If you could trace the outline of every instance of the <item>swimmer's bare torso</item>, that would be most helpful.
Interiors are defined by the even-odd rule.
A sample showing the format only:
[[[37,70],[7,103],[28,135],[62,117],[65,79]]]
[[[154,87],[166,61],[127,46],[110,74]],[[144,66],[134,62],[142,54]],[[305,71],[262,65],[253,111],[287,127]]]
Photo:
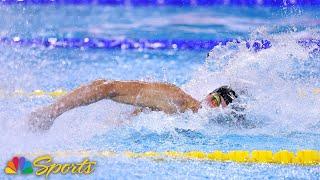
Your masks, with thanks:
[[[77,107],[86,105],[105,99],[109,99],[121,103],[128,104],[143,108],[149,108],[152,110],[162,111],[169,114],[180,112],[184,112],[188,110],[191,110],[196,113],[200,107],[201,109],[201,103],[176,86],[168,83],[153,83],[138,81],[116,81],[96,80],[90,84],[81,86],[59,99],[53,104],[40,109],[32,114],[29,120],[29,123],[33,129],[49,129],[55,119],[62,114],[67,111]],[[135,111],[136,114],[139,111]]]

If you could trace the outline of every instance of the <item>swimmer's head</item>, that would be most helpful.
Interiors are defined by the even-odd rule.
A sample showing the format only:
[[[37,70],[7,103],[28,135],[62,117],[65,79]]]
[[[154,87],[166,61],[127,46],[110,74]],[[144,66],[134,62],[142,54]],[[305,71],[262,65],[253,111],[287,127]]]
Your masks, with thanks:
[[[221,86],[213,91],[206,97],[206,101],[210,107],[218,107],[221,105],[222,107],[226,107],[228,104],[232,103],[234,99],[235,99],[239,96],[234,92],[236,91],[232,90],[229,86]]]

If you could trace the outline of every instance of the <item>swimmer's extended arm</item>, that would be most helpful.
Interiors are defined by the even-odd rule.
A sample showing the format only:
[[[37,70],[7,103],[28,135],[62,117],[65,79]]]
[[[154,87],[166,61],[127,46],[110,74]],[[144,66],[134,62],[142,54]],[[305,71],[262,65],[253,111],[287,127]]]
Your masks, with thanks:
[[[37,111],[31,113],[31,117],[29,117],[29,124],[30,128],[34,130],[41,129],[45,130],[50,128],[53,123],[54,119],[55,119],[60,115],[69,110],[77,107],[90,104],[98,101],[105,98],[105,91],[103,87],[104,80],[97,80],[92,83],[88,85],[81,86],[78,88],[58,99],[55,103],[37,110]]]
[[[174,85],[162,83],[149,83],[137,81],[113,81],[97,80],[90,84],[78,88],[66,95],[60,98],[57,102],[34,113],[30,120],[33,126],[37,126],[42,129],[48,129],[53,122],[53,120],[63,113],[71,109],[96,102],[103,99],[110,99],[117,102],[143,107],[147,107],[153,110],[159,110],[168,113],[183,112],[188,109],[190,109],[195,112],[200,107],[200,103]],[[46,119],[43,121],[40,119]]]

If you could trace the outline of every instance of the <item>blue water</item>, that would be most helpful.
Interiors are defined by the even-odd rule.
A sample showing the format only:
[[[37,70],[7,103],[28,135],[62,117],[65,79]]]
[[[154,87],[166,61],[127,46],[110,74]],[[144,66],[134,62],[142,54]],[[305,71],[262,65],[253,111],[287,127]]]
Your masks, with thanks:
[[[1,95],[0,104],[1,138],[0,163],[2,168],[15,153],[64,150],[107,150],[119,152],[130,150],[138,152],[175,150],[179,151],[200,150],[209,152],[213,150],[245,150],[264,149],[277,150],[286,149],[294,151],[301,149],[320,149],[320,111],[320,94],[312,93],[313,88],[320,87],[320,57],[316,47],[302,47],[295,42],[302,38],[319,38],[319,11],[315,8],[259,8],[213,7],[209,8],[139,7],[63,6],[1,6],[0,11],[0,36],[29,38],[46,37],[93,37],[147,39],[213,39],[236,38],[250,40],[261,39],[270,39],[273,46],[269,49],[256,52],[247,49],[243,43],[217,47],[212,50],[206,59],[208,51],[174,50],[120,50],[49,48],[0,44],[0,89]],[[133,107],[119,104],[106,100],[70,111],[59,117],[48,132],[35,134],[28,131],[25,123],[30,112],[55,100],[49,97],[35,98],[9,96],[14,90],[19,89],[29,92],[36,89],[49,91],[61,88],[69,90],[99,78],[108,79],[158,81],[169,82],[177,85],[196,98],[200,100],[210,91],[223,84],[230,84],[239,89],[247,89],[248,93],[242,97],[247,103],[247,114],[249,126],[217,123],[216,118],[227,115],[228,109],[202,110],[196,115],[190,112],[170,116],[160,112],[143,113],[135,117],[130,117]],[[104,158],[91,157],[99,163],[92,176],[66,176],[52,175],[51,179],[67,178],[90,178],[95,179],[126,178],[130,179],[145,178],[173,179],[189,178],[200,179],[204,178],[225,179],[269,179],[288,178],[319,179],[320,173],[319,166],[311,167],[225,163],[169,160],[160,162],[149,159],[129,159],[124,157]],[[8,177],[4,174],[0,174],[1,179]]]

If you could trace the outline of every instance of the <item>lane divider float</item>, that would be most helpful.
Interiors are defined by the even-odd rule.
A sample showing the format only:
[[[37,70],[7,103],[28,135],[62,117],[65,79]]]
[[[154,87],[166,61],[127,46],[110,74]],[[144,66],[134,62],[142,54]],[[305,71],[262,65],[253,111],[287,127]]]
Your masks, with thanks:
[[[186,152],[172,151],[158,152],[154,151],[140,152],[125,151],[125,152],[102,151],[84,150],[81,151],[58,151],[49,153],[44,151],[35,153],[25,153],[20,155],[35,157],[43,155],[48,154],[58,158],[75,157],[98,157],[103,158],[121,156],[129,158],[150,158],[156,160],[168,160],[172,159],[181,160],[198,160],[209,161],[224,162],[247,163],[254,163],[261,164],[259,163],[270,164],[299,165],[318,166],[320,165],[320,151],[316,150],[299,150],[295,153],[291,151],[287,150],[282,150],[274,152],[270,150],[255,150],[251,151],[239,150],[234,150],[225,152],[218,150],[210,152],[198,151],[190,151]]]
[[[25,92],[25,91],[21,89],[17,89],[11,93],[1,92],[0,90],[0,97],[34,97],[43,97],[47,96],[54,98],[60,97],[68,93],[68,91],[62,89],[58,89],[53,91],[35,90],[31,92]]]
[[[257,51],[270,48],[272,45],[271,41],[266,39],[260,40],[248,40],[230,39],[198,40],[190,40],[176,39],[168,40],[136,39],[118,39],[96,38],[89,37],[79,38],[68,38],[46,37],[42,37],[31,39],[25,39],[18,36],[13,37],[0,37],[0,44],[18,45],[25,46],[41,46],[51,48],[79,48],[102,49],[156,49],[163,50],[167,49],[186,50],[210,50],[217,46],[223,45],[227,45],[229,43],[245,43],[246,47],[253,50]],[[302,46],[308,48],[312,48],[316,52],[320,51],[320,39],[314,39],[310,38],[308,39],[303,39],[297,40],[297,43]]]
[[[53,48],[79,48],[102,49],[177,49],[182,50],[186,49],[191,50],[199,50],[203,49],[210,50],[216,46],[225,45],[230,42],[239,43],[245,43],[247,48],[251,48],[255,50],[267,49],[271,47],[271,42],[268,40],[243,41],[236,39],[226,39],[222,40],[218,39],[212,40],[181,40],[177,39],[169,40],[161,40],[139,39],[118,39],[96,38],[85,37],[83,38],[59,38],[55,37],[27,39],[22,38],[18,36],[13,37],[4,37],[0,38],[0,43],[5,44],[15,45],[32,46],[41,46]]]

